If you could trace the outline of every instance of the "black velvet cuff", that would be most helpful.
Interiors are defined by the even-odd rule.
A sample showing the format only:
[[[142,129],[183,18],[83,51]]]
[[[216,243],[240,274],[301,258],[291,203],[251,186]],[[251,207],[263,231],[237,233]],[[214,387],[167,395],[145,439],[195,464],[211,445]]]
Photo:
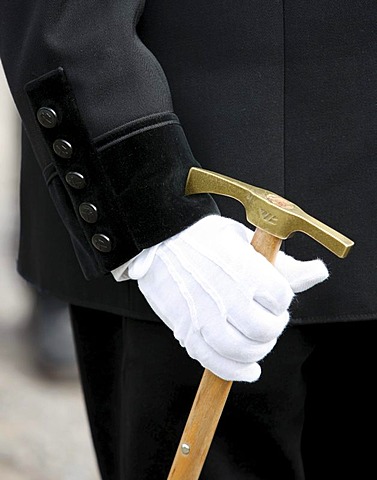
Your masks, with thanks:
[[[185,184],[189,169],[200,165],[195,161],[178,118],[172,112],[163,112],[140,119],[91,140],[78,110],[74,95],[62,67],[27,84],[26,89],[41,135],[37,138],[31,138],[31,142],[43,142],[47,148],[35,150],[46,151],[46,156],[38,156],[52,198],[59,213],[70,234],[76,254],[84,274],[89,279],[111,271],[137,254],[143,249],[160,242],[186,228],[205,216],[220,213],[211,196],[207,195],[184,196]],[[48,109],[46,118],[41,117],[41,109]]]
[[[194,159],[180,123],[176,122],[155,128],[142,130],[125,137],[119,141],[100,148],[98,159],[109,182],[108,194],[121,206],[122,215],[119,225],[127,225],[137,248],[141,250],[156,244],[186,228],[205,215],[219,213],[210,195],[184,196],[186,180],[190,168],[199,165]]]

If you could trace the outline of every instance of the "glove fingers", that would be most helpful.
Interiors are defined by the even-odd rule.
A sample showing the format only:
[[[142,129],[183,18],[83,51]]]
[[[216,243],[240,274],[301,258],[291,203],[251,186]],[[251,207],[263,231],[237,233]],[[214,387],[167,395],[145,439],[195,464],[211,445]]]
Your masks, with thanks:
[[[257,342],[246,337],[239,331],[227,322],[218,318],[213,322],[209,322],[199,331],[206,344],[222,357],[231,360],[242,363],[251,363],[259,361],[270,352],[276,343],[276,339],[263,343]]]
[[[221,287],[217,285],[215,276],[214,284],[210,284],[201,272],[187,271],[180,269],[180,276],[181,282],[186,288],[181,290],[181,294],[185,296],[188,304],[194,304],[190,311],[196,310],[196,318],[192,317],[194,326],[200,329],[207,342],[217,349],[218,353],[240,361],[248,361],[255,360],[251,349],[255,348],[255,355],[260,357],[263,348],[260,344],[269,342],[279,336],[289,320],[288,310],[284,310],[282,314],[276,316],[256,302],[252,301],[239,290],[230,277],[224,278]],[[289,292],[289,299],[294,295],[284,279],[284,290]],[[217,344],[215,339],[225,337],[223,345]],[[212,267],[204,262],[203,269],[206,273]],[[171,258],[171,264],[175,266],[175,259]],[[176,268],[178,272],[179,265],[177,263]],[[238,345],[239,351],[234,347]],[[175,298],[171,294],[170,299]],[[194,277],[197,281],[193,282]]]
[[[167,324],[174,319],[174,336],[185,345],[188,332],[187,323],[179,320],[180,315],[186,316],[190,315],[192,319],[192,326],[199,331],[206,343],[221,356],[237,362],[248,363],[256,362],[265,356],[275,345],[275,338],[281,331],[280,323],[275,321],[275,316],[256,304],[257,311],[238,311],[241,319],[247,318],[251,325],[255,316],[260,315],[268,320],[257,320],[258,327],[255,336],[250,338],[244,335],[242,329],[234,328],[234,323],[228,323],[226,319],[226,307],[216,293],[212,291],[212,286],[204,282],[200,283],[191,281],[189,272],[183,270],[179,270],[175,258],[169,258],[164,251],[160,251],[155,260],[159,274],[159,281],[167,275],[173,275],[176,281],[167,292],[166,288],[154,293],[153,300],[149,300],[152,307]],[[263,321],[268,327],[268,334],[263,336]],[[138,282],[143,293],[146,288],[142,279]],[[247,299],[240,297],[248,307],[253,306]],[[182,305],[181,299],[185,299],[187,301]],[[145,295],[148,300],[148,287]],[[151,280],[155,284],[156,278]],[[280,329],[275,329],[278,324]]]
[[[284,254],[284,252],[279,252],[276,259],[275,266],[280,273],[285,277],[291,286],[292,290],[297,293],[307,290],[315,285],[324,281],[329,277],[329,272],[326,266],[322,260],[317,259],[306,261],[299,261],[288,255]]]
[[[275,315],[280,315],[288,309],[294,296],[294,293],[289,283],[273,265],[265,259],[262,255],[258,254],[259,258],[259,264],[254,264],[254,268],[258,268],[258,282],[253,297],[255,301]]]
[[[240,305],[234,305],[229,310],[228,318],[229,322],[248,338],[257,342],[264,343],[269,342],[280,336],[288,323],[289,319],[289,313],[287,309],[281,315],[275,315],[261,305],[255,302],[249,302],[248,309],[249,311],[247,316],[244,311],[238,312]]]
[[[201,277],[201,272],[190,272],[182,268],[175,255],[169,255],[169,249],[161,248],[155,257],[153,268],[149,269],[149,274],[139,279],[139,287],[153,309],[157,314],[174,332],[175,337],[184,345],[189,331],[189,323],[184,319],[191,318],[193,327],[199,330],[203,336],[206,343],[221,356],[237,362],[249,363],[258,361],[266,355],[274,346],[276,337],[281,334],[289,318],[287,311],[277,317],[255,302],[251,301],[236,288],[231,278],[227,277],[224,291],[217,292],[215,286],[207,283],[206,279],[202,278],[198,281],[193,281],[192,275]],[[164,287],[168,282],[169,278],[174,278],[174,282],[169,281],[169,290]],[[224,304],[225,297],[229,305]],[[228,315],[229,324],[226,319]]]
[[[203,251],[200,266],[193,263],[191,259],[195,257],[196,252],[189,242],[184,241],[168,247],[180,260],[185,269],[206,289],[208,293],[217,291],[219,295],[229,305],[239,302],[242,297],[255,300],[276,315],[282,314],[289,306],[293,297],[292,289],[286,279],[261,255],[255,251],[253,247],[242,239],[231,248],[223,251],[223,256],[219,256],[218,252],[207,252],[208,248],[204,245],[197,246]]]
[[[142,255],[129,267],[130,277],[138,279],[140,289],[155,312],[173,331],[175,336],[191,357],[197,360],[206,368],[225,379],[253,382],[259,378],[261,369],[257,363],[270,352],[289,321],[288,309],[295,292],[303,291],[328,277],[328,271],[321,261],[301,262],[279,253],[276,268],[272,265],[250,245],[251,231],[234,221],[215,216],[200,221],[179,234],[161,243],[147,257]]]
[[[241,363],[224,358],[216,352],[206,343],[198,332],[192,331],[189,335],[185,342],[185,347],[190,357],[200,362],[203,367],[210,370],[216,375],[225,380],[232,381],[237,381],[254,382],[259,379],[261,372],[260,366],[256,363]]]

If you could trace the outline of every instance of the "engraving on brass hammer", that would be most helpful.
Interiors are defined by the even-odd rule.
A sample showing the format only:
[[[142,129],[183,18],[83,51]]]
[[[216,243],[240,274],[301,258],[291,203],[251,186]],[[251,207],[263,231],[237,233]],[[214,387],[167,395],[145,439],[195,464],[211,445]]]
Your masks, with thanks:
[[[266,222],[270,224],[275,225],[278,223],[278,218],[274,215],[267,211],[261,208],[259,209],[261,218]]]

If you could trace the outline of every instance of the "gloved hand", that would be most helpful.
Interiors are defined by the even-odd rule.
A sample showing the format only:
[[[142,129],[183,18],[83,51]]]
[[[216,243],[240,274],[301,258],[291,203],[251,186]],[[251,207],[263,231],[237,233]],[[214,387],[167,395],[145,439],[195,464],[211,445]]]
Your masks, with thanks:
[[[233,220],[219,216],[208,216],[176,235],[142,252],[130,262],[126,271],[120,268],[113,272],[114,277],[119,281],[129,278],[137,280],[140,289],[152,308],[173,332],[176,338],[191,357],[199,361],[201,365],[224,379],[252,382],[257,380],[262,372],[258,362],[270,352],[288,323],[289,317],[288,309],[295,292],[303,291],[328,278],[328,271],[321,259],[301,262],[279,251],[275,266],[271,264],[250,245],[253,232],[242,224]]]

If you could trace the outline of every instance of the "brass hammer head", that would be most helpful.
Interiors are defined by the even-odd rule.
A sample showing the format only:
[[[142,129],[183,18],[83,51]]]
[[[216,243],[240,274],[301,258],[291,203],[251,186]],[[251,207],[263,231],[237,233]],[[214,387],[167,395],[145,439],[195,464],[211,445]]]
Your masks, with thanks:
[[[209,193],[224,195],[235,199],[241,202],[245,208],[248,222],[260,229],[280,239],[286,239],[293,233],[299,231],[308,235],[339,257],[345,258],[354,244],[353,241],[321,222],[310,216],[295,204],[272,192],[211,171],[192,167],[189,173],[186,186],[186,194]]]

